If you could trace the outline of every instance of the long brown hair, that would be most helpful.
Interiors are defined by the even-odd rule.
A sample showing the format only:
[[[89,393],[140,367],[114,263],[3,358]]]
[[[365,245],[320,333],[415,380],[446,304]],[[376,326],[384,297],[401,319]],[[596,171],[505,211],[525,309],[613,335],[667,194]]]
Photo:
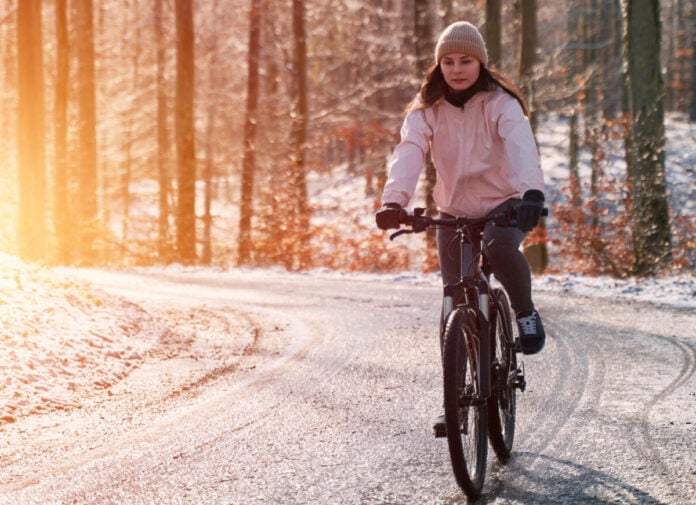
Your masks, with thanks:
[[[440,64],[435,64],[428,69],[425,75],[424,80],[416,97],[407,106],[405,110],[406,113],[431,106],[450,92],[441,69]],[[491,67],[487,67],[481,64],[480,74],[477,82],[473,85],[483,91],[492,91],[499,87],[501,88],[519,102],[525,116],[529,117],[529,111],[524,99],[519,89],[515,86],[513,82],[496,69]]]

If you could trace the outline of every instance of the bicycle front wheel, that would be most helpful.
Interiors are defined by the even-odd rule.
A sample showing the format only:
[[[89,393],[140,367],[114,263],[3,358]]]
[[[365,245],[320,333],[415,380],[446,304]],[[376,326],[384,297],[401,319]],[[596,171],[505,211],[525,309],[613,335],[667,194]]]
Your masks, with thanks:
[[[487,430],[486,401],[480,396],[479,377],[479,364],[477,320],[474,311],[458,308],[450,313],[445,328],[443,348],[443,372],[445,416],[447,437],[452,467],[457,482],[467,496],[474,499],[479,496],[484,483],[487,459]]]
[[[510,316],[510,309],[507,297],[501,289],[496,289],[492,291],[491,303],[491,353],[493,357],[492,374],[492,394],[488,401],[488,422],[490,442],[500,462],[506,462],[509,458],[512,450],[515,428],[517,388],[523,383],[524,379],[517,365]]]

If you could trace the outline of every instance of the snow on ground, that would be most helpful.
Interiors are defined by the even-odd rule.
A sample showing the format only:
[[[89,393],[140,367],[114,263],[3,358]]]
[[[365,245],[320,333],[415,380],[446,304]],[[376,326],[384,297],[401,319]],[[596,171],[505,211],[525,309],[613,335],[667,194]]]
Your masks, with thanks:
[[[0,382],[0,429],[3,423],[13,422],[20,416],[51,410],[81,407],[85,398],[95,391],[108,389],[141,363],[165,328],[138,306],[70,279],[50,270],[26,265],[15,258],[0,253],[0,368],[3,372]]]
[[[108,389],[144,361],[167,331],[167,322],[158,320],[136,305],[74,280],[54,270],[25,265],[13,257],[0,253],[0,368],[4,371],[0,384],[0,431],[3,424],[14,422],[19,416],[59,409],[80,408],[87,399],[97,394],[108,394]],[[659,279],[623,280],[565,275],[554,275],[535,278],[535,289],[562,293],[650,302],[663,306],[696,309],[696,277],[687,275]],[[391,282],[439,284],[438,276],[415,273],[389,274],[353,274],[320,270],[304,273],[285,274]],[[245,269],[241,270],[216,270],[216,277],[274,277],[279,271]],[[210,275],[210,269],[173,266],[161,270],[182,271],[189,275]]]

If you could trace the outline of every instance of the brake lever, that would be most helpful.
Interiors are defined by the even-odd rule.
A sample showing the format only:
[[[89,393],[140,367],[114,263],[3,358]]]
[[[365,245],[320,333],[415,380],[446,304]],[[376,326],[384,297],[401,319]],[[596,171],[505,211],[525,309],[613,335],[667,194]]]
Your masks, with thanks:
[[[414,231],[410,229],[402,229],[398,231],[397,231],[390,235],[390,240],[392,240],[392,241],[399,236],[405,234],[409,234],[414,233]]]

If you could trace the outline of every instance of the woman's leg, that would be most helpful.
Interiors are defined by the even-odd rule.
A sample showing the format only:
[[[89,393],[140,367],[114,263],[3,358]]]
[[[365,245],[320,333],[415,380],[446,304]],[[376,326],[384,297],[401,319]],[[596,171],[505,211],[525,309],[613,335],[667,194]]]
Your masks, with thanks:
[[[521,349],[524,354],[536,354],[543,348],[545,340],[545,332],[539,314],[534,308],[531,293],[531,273],[527,262],[519,247],[525,234],[516,228],[508,228],[487,226],[484,232],[485,252],[494,275],[501,283],[508,294],[513,309],[517,315],[516,319],[519,331]]]
[[[484,233],[485,253],[488,259],[492,272],[508,293],[513,310],[518,314],[534,310],[531,293],[531,273],[526,259],[519,248],[525,234],[516,228],[491,226],[486,226]]]
[[[450,228],[437,228],[436,235],[440,268],[443,286],[448,285],[453,285],[459,281],[460,273],[460,250],[458,237],[455,230]],[[451,219],[453,216],[441,212],[439,216],[442,219]]]

